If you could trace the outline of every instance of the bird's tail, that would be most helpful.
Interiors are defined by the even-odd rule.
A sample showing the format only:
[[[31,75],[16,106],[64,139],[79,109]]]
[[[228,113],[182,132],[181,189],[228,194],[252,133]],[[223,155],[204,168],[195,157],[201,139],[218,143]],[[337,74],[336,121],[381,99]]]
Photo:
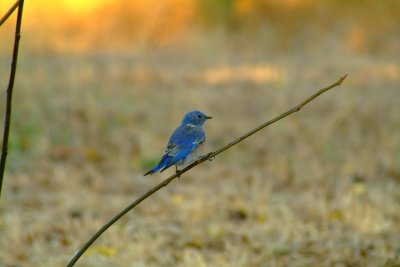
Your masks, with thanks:
[[[156,167],[150,170],[143,175],[145,176],[151,174],[152,174],[158,170],[157,167],[159,166],[156,166]]]
[[[155,173],[156,172],[162,169],[168,165],[173,158],[167,155],[164,155],[158,164],[153,168],[146,173],[145,172],[144,176]]]

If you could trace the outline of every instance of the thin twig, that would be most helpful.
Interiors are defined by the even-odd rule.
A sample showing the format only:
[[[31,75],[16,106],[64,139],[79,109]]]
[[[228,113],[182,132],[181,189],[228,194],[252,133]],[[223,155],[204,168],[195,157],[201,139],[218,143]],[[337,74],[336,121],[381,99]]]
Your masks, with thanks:
[[[0,163],[0,198],[1,196],[1,192],[6,161],[8,150],[8,141],[10,126],[11,115],[12,99],[12,95],[14,83],[16,72],[18,55],[19,43],[21,36],[20,32],[21,28],[22,16],[24,0],[20,0],[19,3],[17,18],[16,25],[14,45],[12,59],[11,68],[8,87],[7,89],[7,93],[6,106],[4,127],[2,149]]]
[[[14,4],[7,12],[0,20],[0,28],[2,25],[14,11],[18,6],[20,1],[19,0],[14,3]]]
[[[95,240],[103,234],[106,230],[123,216],[139,204],[144,200],[162,188],[168,185],[170,182],[196,166],[208,160],[212,160],[219,154],[223,152],[259,131],[268,126],[278,121],[291,114],[299,111],[307,104],[313,100],[320,95],[333,88],[342,84],[342,82],[347,78],[347,74],[331,85],[327,87],[321,89],[317,92],[305,100],[295,107],[287,111],[267,122],[250,131],[228,144],[222,147],[215,151],[210,153],[196,161],[191,164],[163,181],[159,184],[148,191],[128,206],[98,230],[84,245],[74,256],[68,264],[67,267],[72,267],[89,247],[93,244]]]

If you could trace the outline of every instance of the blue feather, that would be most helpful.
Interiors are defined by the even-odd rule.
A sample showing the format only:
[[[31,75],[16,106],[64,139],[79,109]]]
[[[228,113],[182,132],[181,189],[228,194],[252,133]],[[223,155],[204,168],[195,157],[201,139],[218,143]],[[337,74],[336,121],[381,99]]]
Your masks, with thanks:
[[[186,115],[181,124],[173,133],[170,138],[166,148],[163,156],[158,164],[144,175],[152,174],[158,171],[162,172],[167,169],[173,165],[176,165],[182,162],[201,144],[205,141],[205,134],[202,128],[205,120],[211,118],[197,111],[193,112],[190,112]],[[200,114],[203,117],[199,118]]]

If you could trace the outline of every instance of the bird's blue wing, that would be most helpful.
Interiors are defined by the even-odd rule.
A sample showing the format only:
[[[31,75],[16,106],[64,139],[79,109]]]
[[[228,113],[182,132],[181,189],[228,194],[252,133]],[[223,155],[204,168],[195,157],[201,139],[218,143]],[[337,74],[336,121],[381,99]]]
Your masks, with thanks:
[[[171,136],[163,155],[159,163],[152,169],[143,175],[147,175],[161,170],[161,172],[168,168],[177,163],[181,160],[185,158],[201,144],[205,141],[205,134],[201,127],[186,124],[178,127]]]
[[[186,157],[202,143],[205,141],[205,134],[201,127],[189,125],[182,125],[177,128],[171,137],[168,144],[163,157],[170,158],[168,163],[165,164],[164,170],[175,164]]]

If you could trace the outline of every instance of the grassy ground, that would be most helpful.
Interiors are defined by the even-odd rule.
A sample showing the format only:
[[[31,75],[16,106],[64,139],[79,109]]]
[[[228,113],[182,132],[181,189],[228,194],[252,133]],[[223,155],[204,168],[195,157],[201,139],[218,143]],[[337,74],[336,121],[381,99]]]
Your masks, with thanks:
[[[400,117],[399,98],[400,66],[397,57],[383,54],[356,53],[334,46],[279,53],[260,46],[244,47],[215,38],[209,42],[196,43],[180,49],[146,50],[136,54],[96,54],[83,56],[30,54],[22,52],[16,86],[10,152],[0,208],[0,266],[64,266],[80,246],[112,216],[172,172],[145,177],[141,176],[161,155],[168,137],[186,111],[199,109],[215,118],[206,125],[208,150],[213,150],[237,137],[249,129],[285,111],[318,89],[330,84],[346,73],[350,75],[344,84],[318,99],[296,115],[289,117],[196,169],[150,198],[106,232],[83,257],[77,266],[355,266],[400,266]],[[4,89],[8,64],[2,64],[1,78]],[[8,62],[4,55],[1,62]]]

